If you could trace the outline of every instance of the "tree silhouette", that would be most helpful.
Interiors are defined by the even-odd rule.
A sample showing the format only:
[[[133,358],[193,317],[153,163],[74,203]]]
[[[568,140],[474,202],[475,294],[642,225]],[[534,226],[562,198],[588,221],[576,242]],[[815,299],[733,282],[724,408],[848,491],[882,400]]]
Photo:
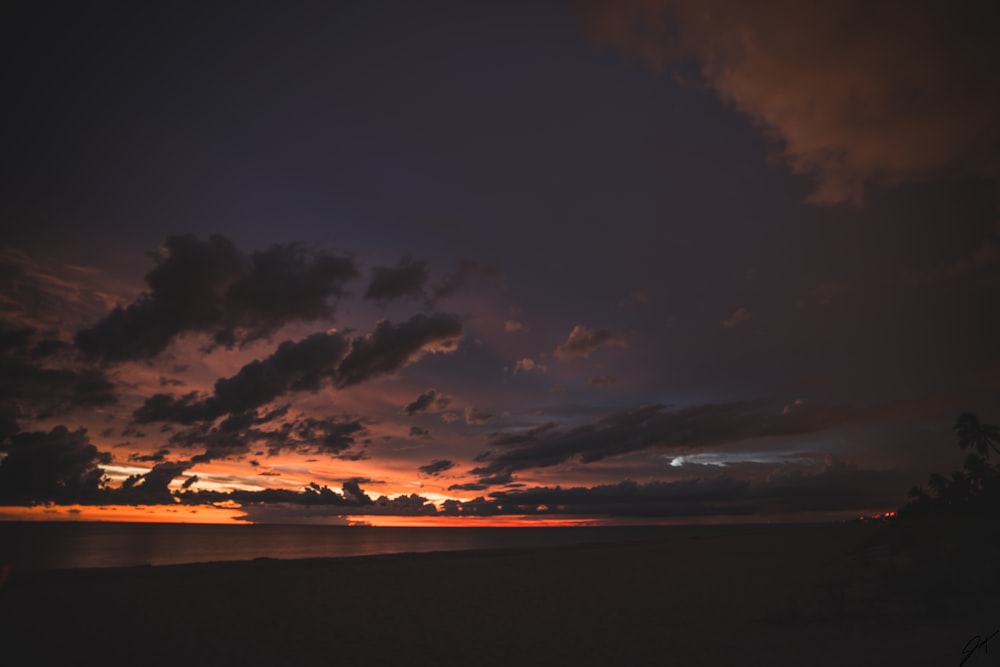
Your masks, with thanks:
[[[964,413],[957,418],[954,427],[961,447],[973,450],[967,457],[964,464],[964,470],[953,472],[950,477],[937,473],[930,475],[926,488],[915,487],[909,491],[910,500],[903,514],[928,514],[956,516],[996,516],[1000,511],[1000,465],[991,464],[988,460],[990,449],[1000,454],[1000,427],[982,423],[974,413]]]
[[[999,454],[1000,450],[997,445],[1000,441],[1000,430],[997,426],[981,423],[977,415],[970,413],[964,413],[957,418],[954,429],[959,439],[959,445],[963,448],[972,448],[981,455],[988,458],[990,449]]]

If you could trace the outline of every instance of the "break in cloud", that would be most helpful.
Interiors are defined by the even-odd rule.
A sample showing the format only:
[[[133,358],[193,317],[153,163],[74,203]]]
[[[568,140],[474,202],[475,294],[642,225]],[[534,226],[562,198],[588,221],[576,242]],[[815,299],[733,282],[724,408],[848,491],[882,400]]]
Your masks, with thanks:
[[[859,0],[825,3],[802,3],[795,0],[770,0],[748,3],[737,0],[577,0],[578,13],[588,33],[598,44],[615,46],[658,70],[692,64],[698,78],[776,138],[792,171],[814,177],[818,185],[809,200],[819,204],[862,203],[866,184],[891,184],[945,177],[978,176],[1000,181],[1000,99],[995,86],[1000,77],[1000,42],[995,38],[996,8],[992,3],[866,2]]]
[[[145,278],[150,289],[128,306],[119,306],[94,326],[76,334],[76,345],[90,359],[112,362],[151,359],[162,353],[174,339],[183,334],[193,332],[209,334],[214,344],[230,347],[268,337],[284,325],[295,321],[312,322],[333,318],[334,300],[342,295],[344,285],[359,275],[353,260],[336,256],[323,251],[310,251],[300,244],[276,244],[266,250],[245,255],[227,238],[216,235],[204,241],[189,235],[169,237],[164,243],[157,265]]]
[[[573,362],[587,358],[598,349],[603,346],[616,347],[622,348],[627,347],[626,332],[615,333],[603,329],[595,330],[577,324],[570,333],[566,341],[555,349],[554,355],[559,359],[566,362]]]

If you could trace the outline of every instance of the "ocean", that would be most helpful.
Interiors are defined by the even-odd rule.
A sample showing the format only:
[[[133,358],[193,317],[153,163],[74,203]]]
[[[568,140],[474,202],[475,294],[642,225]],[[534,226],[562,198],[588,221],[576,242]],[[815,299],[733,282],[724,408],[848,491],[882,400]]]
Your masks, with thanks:
[[[101,568],[146,565],[167,565],[200,562],[253,560],[259,558],[287,559],[345,557],[396,553],[507,548],[523,548],[592,543],[615,543],[653,540],[696,533],[742,528],[738,526],[665,526],[498,528],[433,528],[291,525],[227,525],[55,522],[0,522],[0,565],[10,565],[17,569]]]

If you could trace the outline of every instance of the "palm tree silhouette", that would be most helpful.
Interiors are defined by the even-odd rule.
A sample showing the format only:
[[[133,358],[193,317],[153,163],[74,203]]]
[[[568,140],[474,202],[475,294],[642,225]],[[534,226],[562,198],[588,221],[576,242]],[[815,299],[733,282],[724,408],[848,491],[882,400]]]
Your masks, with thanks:
[[[954,429],[959,439],[959,445],[964,448],[972,448],[981,455],[988,458],[990,449],[999,454],[1000,450],[997,445],[1000,441],[1000,429],[996,425],[982,424],[974,413],[964,413],[957,418]]]

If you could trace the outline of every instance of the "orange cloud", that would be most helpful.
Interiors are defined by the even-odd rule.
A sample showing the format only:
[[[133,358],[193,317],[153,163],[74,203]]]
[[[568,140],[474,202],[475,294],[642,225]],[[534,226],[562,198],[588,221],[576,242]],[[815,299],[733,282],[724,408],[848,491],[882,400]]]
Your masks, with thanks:
[[[782,156],[795,173],[814,177],[818,185],[808,200],[817,204],[861,203],[866,185],[970,176],[1000,180],[1000,99],[996,83],[1000,78],[1000,41],[995,38],[989,4],[945,3],[862,2],[806,3],[784,0],[747,3],[736,0],[584,0],[576,4],[585,29],[597,44],[615,46],[658,71],[670,68],[678,75],[693,63],[695,76],[771,135],[782,146]]]

